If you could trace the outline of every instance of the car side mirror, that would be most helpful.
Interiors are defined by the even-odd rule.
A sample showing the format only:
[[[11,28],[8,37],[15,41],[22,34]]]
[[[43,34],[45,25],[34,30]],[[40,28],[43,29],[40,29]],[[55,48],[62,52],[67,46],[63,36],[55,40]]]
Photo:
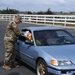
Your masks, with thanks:
[[[25,40],[25,44],[34,45],[34,42],[29,40]]]

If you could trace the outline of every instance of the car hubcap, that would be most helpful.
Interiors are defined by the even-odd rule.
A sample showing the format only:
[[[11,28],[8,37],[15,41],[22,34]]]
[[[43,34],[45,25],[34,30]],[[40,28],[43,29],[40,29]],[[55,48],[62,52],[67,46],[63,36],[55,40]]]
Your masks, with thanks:
[[[45,75],[45,71],[44,64],[42,62],[40,65],[39,63],[38,70],[38,75]]]

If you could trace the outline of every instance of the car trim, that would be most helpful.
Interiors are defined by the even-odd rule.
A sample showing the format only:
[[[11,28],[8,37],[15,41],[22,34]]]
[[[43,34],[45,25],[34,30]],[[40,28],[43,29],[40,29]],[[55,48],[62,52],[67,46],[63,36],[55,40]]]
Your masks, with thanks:
[[[46,66],[48,67],[58,71],[75,71],[75,69],[57,69],[50,66]]]
[[[20,51],[16,50],[19,54],[20,53],[25,56],[34,60],[35,60],[35,59],[27,54],[24,53]]]
[[[24,63],[30,66],[35,69],[34,65],[33,64],[29,62],[17,55],[16,54],[16,58],[22,61],[22,62],[26,62]]]

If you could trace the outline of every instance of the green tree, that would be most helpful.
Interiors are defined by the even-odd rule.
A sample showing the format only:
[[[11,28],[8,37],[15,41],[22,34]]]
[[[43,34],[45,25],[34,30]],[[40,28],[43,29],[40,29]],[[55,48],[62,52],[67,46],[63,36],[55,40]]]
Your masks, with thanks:
[[[53,13],[50,9],[49,7],[48,10],[44,13],[47,14],[53,14]]]
[[[8,9],[3,9],[1,12],[1,14],[15,14],[19,13],[19,11],[14,9],[12,9],[6,8]]]
[[[32,14],[32,12],[30,11],[28,11],[27,14]]]
[[[1,15],[1,11],[0,9],[0,13]]]
[[[36,13],[39,14],[37,15],[44,14],[44,12],[42,11],[40,11]]]

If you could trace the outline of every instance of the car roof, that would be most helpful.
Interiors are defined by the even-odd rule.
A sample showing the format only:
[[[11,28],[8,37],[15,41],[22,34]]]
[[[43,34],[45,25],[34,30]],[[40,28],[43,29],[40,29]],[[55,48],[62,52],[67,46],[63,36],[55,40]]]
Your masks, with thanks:
[[[62,29],[63,31],[64,28],[55,27],[51,26],[41,26],[37,27],[38,26],[34,27],[24,27],[26,28],[23,27],[22,29],[28,29],[33,31],[38,30],[58,30]]]

